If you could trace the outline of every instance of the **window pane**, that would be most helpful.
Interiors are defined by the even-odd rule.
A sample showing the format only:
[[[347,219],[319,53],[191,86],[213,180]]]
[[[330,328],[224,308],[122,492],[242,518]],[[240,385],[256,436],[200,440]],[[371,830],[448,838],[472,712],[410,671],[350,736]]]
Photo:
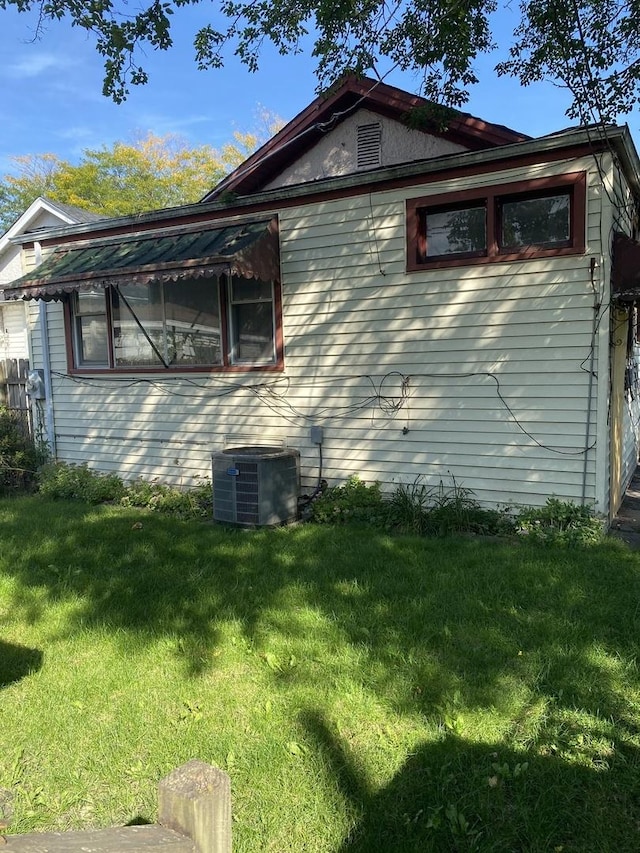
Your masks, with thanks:
[[[451,254],[470,253],[482,252],[486,250],[486,219],[484,206],[477,207],[428,213],[426,217],[426,252],[428,257]]]
[[[232,278],[232,302],[238,302],[271,300],[272,296],[272,283],[254,279]]]
[[[169,364],[215,365],[221,363],[221,338],[217,279],[196,279],[191,281],[171,283],[164,286],[164,298],[168,359]]]
[[[75,312],[76,316],[83,315],[105,314],[106,309],[105,294],[104,289],[99,290],[85,291],[77,291],[76,298]]]
[[[272,362],[274,358],[274,341],[273,314],[271,302],[259,302],[255,303],[242,303],[233,305],[234,360],[245,362]]]
[[[76,292],[71,302],[74,318],[75,337],[74,342],[74,359],[77,366],[87,365],[108,366],[108,333],[105,291],[101,289],[96,291]]]
[[[157,365],[162,363],[131,312],[135,314],[146,333],[167,361],[163,331],[163,313],[161,284],[152,284],[147,286],[120,286],[119,290],[124,298],[122,300],[114,289],[113,294],[114,357],[117,365]]]
[[[500,247],[541,246],[555,246],[568,244],[570,240],[570,197],[569,192],[542,198],[533,198],[510,201],[503,201],[502,208]]]
[[[107,323],[105,315],[90,317],[77,317],[76,325],[78,335],[79,365],[93,364],[107,365],[108,361]]]

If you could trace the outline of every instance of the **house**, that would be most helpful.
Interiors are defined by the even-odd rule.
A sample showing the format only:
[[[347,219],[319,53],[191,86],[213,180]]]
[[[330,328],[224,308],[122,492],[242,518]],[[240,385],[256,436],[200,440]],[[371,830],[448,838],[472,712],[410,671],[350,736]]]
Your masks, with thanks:
[[[49,365],[56,456],[129,477],[157,478],[186,486],[210,471],[211,454],[235,446],[288,446],[300,451],[302,488],[310,491],[321,478],[335,484],[354,474],[390,489],[397,483],[462,484],[484,505],[541,505],[552,494],[613,515],[637,462],[639,415],[635,301],[640,298],[637,251],[640,162],[627,127],[580,127],[534,139],[462,113],[444,110],[379,81],[349,79],[329,95],[317,99],[197,204],[117,219],[63,226],[13,239],[27,258],[44,260],[6,289],[7,296],[28,300],[35,366]],[[44,320],[49,352],[42,350]]]
[[[34,254],[21,252],[20,246],[12,242],[12,238],[34,233],[55,226],[94,221],[101,217],[73,206],[58,203],[42,197],[35,199],[27,209],[0,238],[0,359],[27,359],[29,355],[29,340],[26,305],[12,301],[5,301],[3,287],[29,270],[23,265],[29,261],[35,262]]]
[[[27,307],[26,303],[4,300],[4,286],[24,273],[38,261],[34,252],[23,252],[14,239],[28,235],[31,240],[35,234],[54,226],[95,221],[101,217],[79,208],[38,196],[0,238],[0,403],[19,413],[33,426],[37,425],[36,435],[43,436],[48,433],[52,448],[54,430],[51,405],[39,402],[34,411],[34,399],[27,394],[31,338]],[[47,370],[42,376],[49,386],[50,374]],[[27,418],[31,410],[31,419]]]

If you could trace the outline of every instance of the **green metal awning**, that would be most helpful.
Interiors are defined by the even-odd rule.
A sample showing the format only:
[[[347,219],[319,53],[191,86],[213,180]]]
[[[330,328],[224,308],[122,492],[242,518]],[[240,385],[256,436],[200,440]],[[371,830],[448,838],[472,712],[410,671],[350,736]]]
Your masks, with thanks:
[[[268,281],[280,279],[277,220],[271,219],[258,222],[238,223],[222,227],[196,226],[165,232],[138,233],[62,244],[40,265],[30,273],[4,286],[5,299],[58,299],[68,292],[128,284],[147,285],[156,282],[172,282],[194,278],[213,277],[224,273]]]

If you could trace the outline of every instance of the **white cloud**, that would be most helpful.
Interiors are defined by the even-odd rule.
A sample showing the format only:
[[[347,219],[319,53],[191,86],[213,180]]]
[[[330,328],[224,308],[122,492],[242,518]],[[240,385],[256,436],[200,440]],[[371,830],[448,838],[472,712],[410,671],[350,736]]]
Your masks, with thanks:
[[[8,64],[5,68],[7,75],[13,78],[33,78],[48,73],[66,70],[74,65],[74,61],[70,57],[57,54],[38,51],[34,50],[24,54],[23,57],[13,64]]]
[[[138,132],[144,133],[151,131],[161,136],[172,134],[188,136],[191,129],[196,128],[213,121],[212,115],[206,114],[195,114],[179,116],[177,115],[171,116],[158,113],[146,112],[148,113],[139,113],[135,117],[135,127]]]

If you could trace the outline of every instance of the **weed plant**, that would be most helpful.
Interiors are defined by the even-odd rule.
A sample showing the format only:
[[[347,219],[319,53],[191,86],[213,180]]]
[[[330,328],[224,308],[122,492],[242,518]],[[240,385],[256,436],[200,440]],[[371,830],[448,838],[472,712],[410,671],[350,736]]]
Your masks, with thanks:
[[[39,490],[42,495],[51,499],[66,500],[77,500],[92,504],[117,501],[121,499],[126,491],[122,479],[115,474],[107,474],[94,471],[84,464],[78,465],[59,462],[50,462],[42,468],[39,478]]]
[[[210,517],[212,512],[212,487],[209,481],[199,478],[198,485],[188,490],[181,490],[156,481],[150,482],[138,480],[127,486],[125,494],[120,500],[121,506],[142,507],[180,518],[203,518]]]
[[[38,469],[47,460],[48,452],[47,446],[34,440],[30,434],[28,426],[23,413],[10,410],[4,407],[0,407],[0,494],[4,494],[29,489],[34,486]]]
[[[37,495],[0,500],[0,625],[0,805],[9,833],[97,827],[157,819],[157,781],[184,761],[197,757],[227,770],[232,780],[234,853],[342,853],[458,851],[553,851],[630,853],[640,849],[640,695],[638,614],[640,555],[608,539],[583,550],[522,537],[513,540],[460,537],[395,536],[372,526],[315,524],[247,531],[185,521],[131,507],[50,500]]]
[[[379,483],[367,484],[356,475],[352,475],[343,485],[334,486],[327,489],[312,503],[312,519],[319,523],[328,523],[347,524],[358,523],[384,528],[388,520],[388,507],[383,497]]]
[[[560,500],[554,497],[548,499],[544,507],[526,507],[518,509],[491,510],[480,507],[471,490],[462,486],[452,477],[452,485],[446,486],[442,480],[436,488],[428,488],[418,477],[410,484],[399,484],[389,498],[383,495],[378,484],[367,485],[357,477],[352,477],[343,485],[327,489],[313,504],[312,519],[319,523],[343,524],[356,522],[371,525],[394,532],[434,536],[444,536],[463,533],[510,536],[523,534],[533,541],[558,545],[589,546],[601,542],[604,535],[604,524],[591,507]]]
[[[542,508],[522,508],[516,518],[516,526],[532,539],[541,542],[572,545],[591,545],[600,542],[604,535],[604,526],[602,520],[595,516],[591,507],[563,501],[551,496]]]
[[[210,482],[203,478],[198,478],[198,484],[190,489],[180,489],[154,481],[137,480],[127,485],[115,474],[104,474],[91,469],[87,466],[56,462],[44,465],[39,476],[39,491],[45,497],[56,500],[77,500],[93,505],[101,503],[118,503],[123,506],[143,508],[179,518],[202,518],[210,516],[212,495]]]
[[[357,477],[351,477],[344,485],[332,487],[324,492],[313,504],[312,519],[320,523],[364,523],[392,531],[422,535],[449,535],[455,533],[498,534],[513,533],[516,528],[508,513],[480,508],[471,490],[461,486],[452,477],[452,486],[447,486],[441,481],[436,488],[428,488],[418,477],[410,484],[399,484],[389,497],[383,495],[378,483],[368,485]]]

